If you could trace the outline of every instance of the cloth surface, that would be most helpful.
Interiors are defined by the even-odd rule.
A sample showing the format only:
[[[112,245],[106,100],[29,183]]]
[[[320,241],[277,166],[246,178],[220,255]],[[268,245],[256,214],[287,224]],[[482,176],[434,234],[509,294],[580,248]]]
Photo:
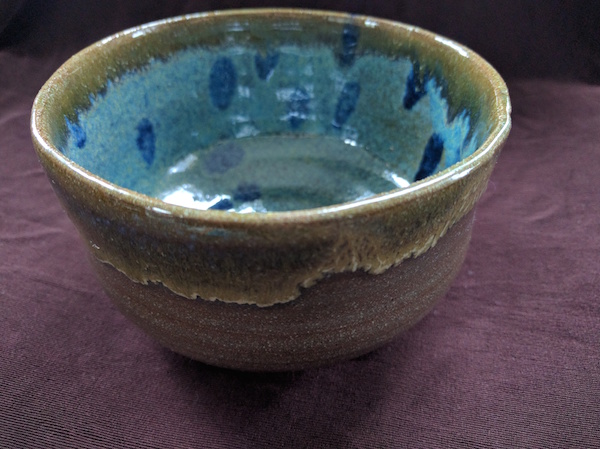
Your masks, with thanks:
[[[499,68],[508,81],[513,103],[513,130],[477,210],[471,246],[465,264],[447,295],[425,319],[388,345],[368,355],[332,366],[292,373],[252,374],[209,367],[165,350],[121,316],[102,291],[88,263],[76,231],[61,208],[35,156],[29,134],[29,109],[39,87],[69,55],[103,36],[146,21],[187,12],[258,4],[249,2],[138,1],[74,2],[27,1],[0,36],[0,448],[435,448],[600,448],[600,114],[597,13],[583,2],[427,2],[294,2],[287,5],[366,12],[424,26],[470,45]]]

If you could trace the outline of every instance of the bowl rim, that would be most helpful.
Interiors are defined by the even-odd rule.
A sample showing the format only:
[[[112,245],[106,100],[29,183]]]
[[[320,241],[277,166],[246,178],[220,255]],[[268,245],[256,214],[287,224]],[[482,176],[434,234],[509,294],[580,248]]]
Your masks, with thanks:
[[[498,72],[479,54],[460,43],[430,31],[398,21],[365,15],[314,9],[292,8],[247,8],[202,12],[176,16],[142,24],[110,35],[76,52],[55,71],[37,93],[31,110],[30,129],[38,157],[42,158],[91,187],[102,191],[115,199],[133,208],[144,208],[147,214],[196,221],[203,224],[224,226],[233,225],[256,226],[279,223],[310,223],[340,219],[391,207],[437,193],[467,176],[477,168],[494,158],[509,134],[511,127],[511,105],[507,85]],[[469,156],[442,171],[406,186],[376,194],[368,198],[314,208],[258,213],[239,213],[227,211],[194,209],[165,202],[159,199],[115,184],[82,167],[67,157],[52,144],[49,135],[49,125],[44,118],[45,97],[52,94],[52,87],[58,79],[69,74],[74,68],[74,58],[136,33],[159,32],[164,28],[185,22],[214,18],[230,18],[236,16],[252,17],[256,15],[267,15],[317,17],[335,21],[349,21],[376,26],[383,25],[389,28],[398,28],[410,33],[411,37],[430,41],[467,60],[472,67],[476,67],[488,79],[493,90],[497,120],[483,143]]]

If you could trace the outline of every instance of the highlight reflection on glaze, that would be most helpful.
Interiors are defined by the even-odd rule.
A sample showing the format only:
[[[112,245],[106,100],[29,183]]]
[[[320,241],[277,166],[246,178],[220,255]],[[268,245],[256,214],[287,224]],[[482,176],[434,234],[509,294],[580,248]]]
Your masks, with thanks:
[[[350,145],[331,137],[300,137],[287,135],[248,138],[221,142],[210,149],[192,153],[168,169],[160,190],[150,193],[168,203],[204,210],[213,209],[235,211],[241,213],[291,210],[317,207],[362,199],[382,192],[409,185],[408,181],[388,169],[385,163],[376,159],[362,147]],[[226,156],[219,156],[219,163],[214,163],[215,155],[222,155],[233,148],[236,153],[236,164],[222,170]],[[244,153],[238,156],[238,150]]]

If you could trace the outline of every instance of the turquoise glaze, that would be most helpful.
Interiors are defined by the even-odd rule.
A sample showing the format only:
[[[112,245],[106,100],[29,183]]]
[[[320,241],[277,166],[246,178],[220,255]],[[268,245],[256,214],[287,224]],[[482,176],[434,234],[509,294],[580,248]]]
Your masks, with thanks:
[[[168,59],[153,59],[141,69],[131,71],[111,80],[102,92],[90,96],[90,107],[77,111],[77,120],[65,119],[69,135],[61,152],[91,172],[117,185],[176,204],[202,209],[216,209],[243,212],[259,212],[304,209],[358,200],[383,192],[404,187],[451,166],[473,153],[487,136],[488,130],[465,110],[451,114],[444,93],[444,81],[419,68],[419,63],[404,57],[393,59],[375,54],[355,54],[354,50],[360,37],[354,27],[345,26],[340,37],[340,51],[322,46],[283,45],[275,49],[233,45],[220,48],[191,47],[173,54]]]

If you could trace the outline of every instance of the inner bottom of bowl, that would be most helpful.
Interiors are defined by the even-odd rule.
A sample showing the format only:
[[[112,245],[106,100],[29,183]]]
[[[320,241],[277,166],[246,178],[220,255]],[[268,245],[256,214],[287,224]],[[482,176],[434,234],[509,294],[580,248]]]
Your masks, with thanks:
[[[277,136],[261,136],[222,141],[210,148],[188,154],[167,170],[164,179],[157,183],[150,194],[169,203],[200,209],[213,209],[235,211],[243,213],[305,209],[358,200],[382,192],[409,185],[409,181],[389,170],[386,163],[378,159],[360,145],[329,136],[307,136],[281,135]]]
[[[473,153],[489,131],[471,110],[451,110],[443,79],[412,58],[400,56],[393,58],[368,52],[341,59],[338,48],[324,45],[283,45],[275,47],[242,45],[215,48],[193,47],[176,52],[166,59],[150,59],[146,65],[112,78],[101,92],[89,94],[89,106],[64,117],[65,139],[60,151],[89,171],[115,184],[175,204],[200,209],[215,209],[240,212],[284,211],[318,207],[359,200],[383,192],[404,187],[447,168]]]

